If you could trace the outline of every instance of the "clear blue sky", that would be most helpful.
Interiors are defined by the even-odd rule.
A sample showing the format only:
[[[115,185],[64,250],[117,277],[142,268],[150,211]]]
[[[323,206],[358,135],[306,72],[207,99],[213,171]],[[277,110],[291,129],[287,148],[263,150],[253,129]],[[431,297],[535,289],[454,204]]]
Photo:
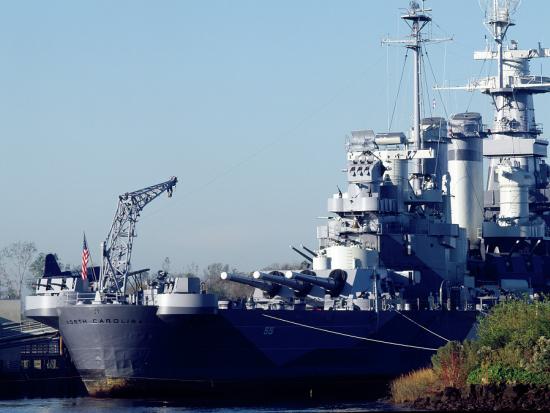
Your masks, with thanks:
[[[80,263],[82,231],[86,231],[93,258],[98,261],[99,244],[108,232],[119,194],[178,176],[180,181],[172,199],[161,198],[147,208],[139,225],[134,252],[134,267],[159,268],[165,256],[171,257],[173,271],[193,262],[203,267],[212,262],[222,262],[249,271],[277,261],[298,261],[287,245],[303,243],[315,248],[316,217],[326,215],[326,200],[345,179],[340,171],[345,165],[344,136],[352,130],[369,128],[384,132],[396,92],[404,53],[402,49],[381,47],[380,40],[388,34],[397,37],[407,32],[397,10],[409,3],[405,0],[322,0],[40,1],[0,1],[0,181],[2,196],[0,211],[0,247],[19,240],[35,241],[40,252],[57,252],[64,262]],[[478,0],[434,0],[426,3],[434,9],[434,36],[454,35],[456,41],[427,49],[437,80],[459,85],[479,74],[481,64],[472,61],[472,51],[484,48],[486,32]],[[509,33],[524,47],[536,47],[538,40],[550,48],[550,1],[526,0],[515,17],[519,25]],[[454,113],[469,110],[490,114],[488,98],[461,92],[444,94],[434,114]],[[399,98],[393,130],[406,130],[410,123],[410,88],[404,87]],[[550,97],[536,97],[538,121],[550,125]],[[536,74],[550,65],[536,60],[532,66]],[[410,82],[409,66],[403,82]]]

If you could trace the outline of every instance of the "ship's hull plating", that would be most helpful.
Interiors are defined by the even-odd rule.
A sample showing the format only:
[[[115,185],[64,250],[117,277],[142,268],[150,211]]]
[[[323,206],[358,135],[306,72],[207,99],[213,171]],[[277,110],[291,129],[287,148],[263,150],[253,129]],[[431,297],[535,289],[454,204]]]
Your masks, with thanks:
[[[396,312],[342,311],[306,311],[220,310],[216,315],[182,315],[161,319],[156,314],[157,308],[153,306],[109,305],[84,305],[59,308],[60,331],[90,395],[133,394],[146,389],[148,395],[171,390],[181,395],[185,392],[214,391],[222,388],[248,391],[254,386],[313,388],[315,383],[325,383],[364,382],[378,378],[388,378],[427,365],[435,352],[408,346],[435,348],[445,345],[444,341]],[[404,313],[419,324],[448,339],[463,339],[470,333],[475,322],[475,312],[418,311]],[[358,337],[402,344],[406,346],[363,340]]]

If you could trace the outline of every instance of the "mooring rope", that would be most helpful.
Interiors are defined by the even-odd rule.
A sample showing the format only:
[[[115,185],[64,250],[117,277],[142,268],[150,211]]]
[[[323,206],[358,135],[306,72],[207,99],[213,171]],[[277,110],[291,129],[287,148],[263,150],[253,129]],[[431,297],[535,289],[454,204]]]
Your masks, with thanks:
[[[448,342],[452,341],[438,334],[424,326],[415,321],[410,318],[406,316],[402,313],[396,310],[394,310],[394,311],[402,316],[406,319],[411,322],[430,333]]]
[[[330,330],[322,328],[296,322],[265,314],[261,314],[265,317],[286,323],[291,324],[302,327],[327,333],[356,339],[390,345],[429,351],[437,351],[437,348],[432,348],[412,345],[368,338]]]

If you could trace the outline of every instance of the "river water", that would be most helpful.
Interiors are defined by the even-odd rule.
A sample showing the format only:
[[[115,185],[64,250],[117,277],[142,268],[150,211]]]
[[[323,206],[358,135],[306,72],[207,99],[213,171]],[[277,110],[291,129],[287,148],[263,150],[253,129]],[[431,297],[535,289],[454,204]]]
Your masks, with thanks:
[[[350,412],[396,411],[401,410],[396,406],[382,402],[348,403],[337,403],[333,404],[325,403],[319,405],[311,404],[278,404],[247,406],[219,406],[191,405],[172,401],[156,400],[101,399],[85,397],[73,398],[22,399],[12,400],[0,400],[0,411],[4,412],[31,413],[37,412],[46,413],[68,412],[87,413],[102,413],[153,412],[166,413],[179,412],[214,413],[283,413],[306,412],[311,413]]]

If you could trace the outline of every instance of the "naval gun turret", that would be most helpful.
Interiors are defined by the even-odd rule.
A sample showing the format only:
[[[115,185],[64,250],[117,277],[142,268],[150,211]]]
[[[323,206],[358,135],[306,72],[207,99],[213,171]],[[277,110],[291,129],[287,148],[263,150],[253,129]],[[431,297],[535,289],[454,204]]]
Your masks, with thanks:
[[[301,297],[306,296],[312,289],[312,283],[304,280],[298,279],[292,279],[292,277],[286,277],[282,272],[278,271],[273,271],[269,273],[259,271],[255,271],[252,276],[256,279],[260,279],[291,288],[294,292],[296,296]]]
[[[327,209],[330,215],[325,223],[317,227],[318,250],[304,249],[308,254],[291,246],[293,250],[310,263],[310,272],[296,270],[287,272],[283,280],[278,273],[266,271],[255,274],[256,280],[272,283],[262,288],[275,284],[281,286],[277,299],[291,301],[302,295],[307,303],[310,298],[325,302],[324,308],[364,308],[360,301],[366,299],[376,301],[382,298],[414,301],[419,309],[420,303],[440,289],[442,282],[452,286],[460,286],[464,281],[467,259],[467,239],[465,229],[451,221],[448,150],[452,144],[445,119],[437,117],[421,119],[420,79],[423,48],[426,42],[445,40],[425,38],[421,32],[431,20],[428,10],[413,1],[402,19],[413,29],[411,35],[404,39],[383,41],[404,46],[414,54],[413,76],[414,84],[413,106],[414,120],[409,136],[402,132],[390,130],[380,134],[368,128],[352,131],[346,142],[346,173],[347,186],[328,198]],[[246,278],[237,280],[252,286],[251,280]],[[307,284],[311,290],[304,296]],[[379,308],[376,304],[367,308]]]
[[[344,287],[347,277],[347,273],[342,270],[334,270],[329,273],[328,277],[317,277],[314,271],[305,270],[301,272],[287,271],[285,273],[285,279],[292,281],[300,281],[318,286],[322,288],[333,297],[338,296]]]
[[[281,289],[281,285],[267,281],[264,281],[252,278],[251,277],[237,274],[231,274],[226,272],[222,272],[219,277],[223,280],[231,281],[251,286],[262,291],[269,296],[273,297],[277,295]]]

